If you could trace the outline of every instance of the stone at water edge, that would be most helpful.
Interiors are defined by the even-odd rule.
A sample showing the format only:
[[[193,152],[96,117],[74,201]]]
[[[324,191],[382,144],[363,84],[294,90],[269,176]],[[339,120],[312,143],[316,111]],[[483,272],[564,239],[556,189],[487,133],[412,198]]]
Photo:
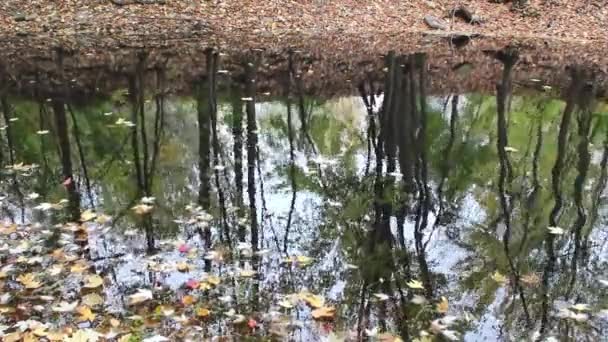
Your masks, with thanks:
[[[13,16],[14,21],[18,22],[25,21],[27,20],[27,16],[23,13],[18,13]]]
[[[436,29],[442,30],[446,30],[448,28],[447,24],[440,19],[431,15],[426,15],[424,18],[425,23],[430,27]]]
[[[447,13],[451,17],[457,17],[462,19],[466,22],[470,24],[477,25],[481,25],[483,21],[481,17],[477,15],[466,6],[464,5],[460,5],[453,8]]]

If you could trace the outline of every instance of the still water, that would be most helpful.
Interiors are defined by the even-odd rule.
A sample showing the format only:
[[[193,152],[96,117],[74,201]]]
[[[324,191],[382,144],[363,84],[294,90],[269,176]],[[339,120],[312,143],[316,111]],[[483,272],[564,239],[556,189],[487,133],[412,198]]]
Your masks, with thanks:
[[[0,334],[4,340],[133,341],[191,340],[368,341],[601,341],[608,330],[606,195],[608,152],[608,108],[604,78],[591,66],[572,64],[541,68],[523,62],[524,52],[510,48],[477,54],[473,61],[458,55],[442,59],[424,54],[380,53],[366,61],[318,61],[297,50],[269,56],[258,50],[235,56],[204,50],[187,68],[172,56],[137,50],[115,64],[79,65],[61,51],[49,52],[48,58],[3,72],[0,172]]]

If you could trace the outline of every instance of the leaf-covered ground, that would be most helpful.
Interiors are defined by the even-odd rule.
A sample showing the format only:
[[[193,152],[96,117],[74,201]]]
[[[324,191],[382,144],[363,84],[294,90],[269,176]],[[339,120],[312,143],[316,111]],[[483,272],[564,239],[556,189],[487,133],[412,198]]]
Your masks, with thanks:
[[[483,0],[470,1],[432,0],[321,1],[317,0],[296,1],[284,0],[252,1],[231,0],[215,1],[187,1],[167,0],[160,3],[117,5],[108,0],[89,1],[85,7],[80,0],[49,1],[45,0],[11,0],[0,3],[0,37],[7,42],[23,40],[33,44],[106,44],[110,45],[154,42],[161,40],[195,40],[207,45],[229,45],[233,47],[262,47],[298,45],[305,41],[347,49],[362,45],[373,46],[381,50],[386,46],[388,38],[415,32],[420,33],[433,31],[423,21],[424,16],[432,15],[445,21],[449,31],[473,32],[492,37],[506,37],[556,39],[572,41],[605,41],[608,37],[605,25],[608,19],[608,9],[601,0],[572,1],[564,0],[530,0],[526,11],[511,11],[511,4],[499,4]],[[460,19],[450,17],[449,12],[456,4],[465,4],[484,21],[481,25],[471,25]]]

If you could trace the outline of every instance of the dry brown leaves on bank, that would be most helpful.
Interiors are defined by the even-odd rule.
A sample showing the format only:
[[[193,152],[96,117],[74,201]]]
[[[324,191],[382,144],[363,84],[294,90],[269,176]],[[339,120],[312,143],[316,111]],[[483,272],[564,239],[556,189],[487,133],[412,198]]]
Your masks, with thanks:
[[[383,50],[388,38],[414,32],[429,31],[422,19],[426,14],[441,18],[449,24],[449,31],[475,32],[487,36],[571,40],[595,42],[608,40],[605,24],[608,20],[608,8],[599,0],[570,1],[566,0],[530,0],[529,8],[525,13],[513,12],[509,4],[497,4],[482,0],[380,0],[363,2],[351,0],[328,1],[320,0],[247,0],[225,0],[205,1],[167,0],[162,4],[135,4],[119,6],[108,0],[90,0],[85,7],[80,0],[9,0],[0,3],[0,39],[5,42],[26,41],[32,44],[59,45],[114,45],[151,44],[158,41],[177,40],[195,40],[207,45],[226,45],[236,48],[290,46],[319,44],[329,47],[337,45],[341,50],[356,49],[364,44]],[[448,11],[458,4],[466,5],[485,21],[482,25],[470,25],[458,19],[449,18]]]

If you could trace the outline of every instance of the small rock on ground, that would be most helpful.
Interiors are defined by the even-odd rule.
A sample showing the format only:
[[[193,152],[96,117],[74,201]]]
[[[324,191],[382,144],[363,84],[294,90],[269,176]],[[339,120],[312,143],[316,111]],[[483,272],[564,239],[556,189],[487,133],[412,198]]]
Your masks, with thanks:
[[[446,23],[440,19],[434,16],[430,15],[426,15],[424,18],[424,22],[430,27],[436,29],[442,30],[446,30],[448,27]]]

